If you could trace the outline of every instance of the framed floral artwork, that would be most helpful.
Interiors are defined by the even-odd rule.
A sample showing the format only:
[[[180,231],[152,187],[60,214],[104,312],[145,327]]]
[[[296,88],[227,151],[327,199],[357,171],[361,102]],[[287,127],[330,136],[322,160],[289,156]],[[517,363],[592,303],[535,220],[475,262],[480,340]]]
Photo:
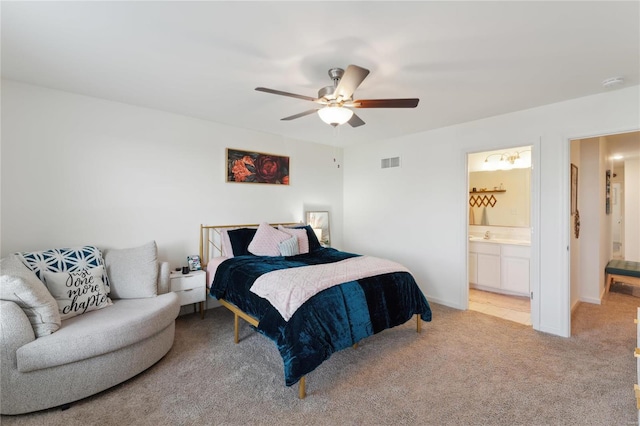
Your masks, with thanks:
[[[239,150],[235,149],[227,148],[226,152],[227,170],[226,182],[255,183],[289,185],[289,157],[271,154]]]

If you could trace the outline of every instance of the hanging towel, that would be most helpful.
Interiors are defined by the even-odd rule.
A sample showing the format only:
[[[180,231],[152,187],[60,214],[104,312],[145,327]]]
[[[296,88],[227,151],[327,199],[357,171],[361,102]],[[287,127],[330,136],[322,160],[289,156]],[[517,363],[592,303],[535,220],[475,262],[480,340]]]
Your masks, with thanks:
[[[470,205],[469,212],[469,225],[475,225],[474,209]]]
[[[487,212],[487,211],[486,207],[483,207],[481,222],[481,225],[489,225],[488,221]]]

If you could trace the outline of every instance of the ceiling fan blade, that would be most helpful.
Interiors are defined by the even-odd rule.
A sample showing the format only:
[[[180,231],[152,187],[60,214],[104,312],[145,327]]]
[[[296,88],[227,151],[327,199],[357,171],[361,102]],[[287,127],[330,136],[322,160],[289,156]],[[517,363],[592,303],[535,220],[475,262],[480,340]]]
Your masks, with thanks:
[[[380,99],[358,100],[353,101],[349,106],[356,108],[415,108],[419,102],[419,98],[407,98],[405,99]]]
[[[370,71],[364,68],[354,65],[349,65],[339,82],[334,93],[335,98],[345,100],[350,99],[354,92],[367,76]]]
[[[254,90],[258,91],[279,95],[291,97],[315,102],[319,99],[311,97],[302,95],[300,95],[291,93],[262,87],[258,87]]]
[[[362,125],[366,124],[361,118],[354,113],[348,123],[352,127],[358,127]]]
[[[313,109],[300,113],[290,116],[286,117],[281,119],[281,121],[288,121],[302,117],[308,115],[312,114],[318,111],[318,109]]]

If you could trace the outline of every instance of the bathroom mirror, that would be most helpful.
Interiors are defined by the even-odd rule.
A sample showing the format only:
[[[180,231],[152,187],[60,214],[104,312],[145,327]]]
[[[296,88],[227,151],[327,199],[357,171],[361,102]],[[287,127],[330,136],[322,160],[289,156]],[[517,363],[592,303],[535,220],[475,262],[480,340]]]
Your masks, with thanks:
[[[306,211],[306,224],[310,225],[314,231],[320,243],[324,246],[329,247],[331,243],[330,237],[329,216],[329,211]]]
[[[530,227],[530,184],[531,168],[521,168],[520,169],[485,171],[475,171],[469,173],[469,225],[475,225],[522,227]]]

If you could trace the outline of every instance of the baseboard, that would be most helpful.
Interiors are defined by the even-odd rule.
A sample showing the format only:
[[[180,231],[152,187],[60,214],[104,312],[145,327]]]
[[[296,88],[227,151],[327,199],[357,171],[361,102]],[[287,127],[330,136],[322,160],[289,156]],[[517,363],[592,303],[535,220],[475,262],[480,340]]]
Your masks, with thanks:
[[[576,300],[574,304],[572,305],[571,310],[571,315],[573,316],[574,313],[576,309],[577,309],[581,302],[580,300]]]
[[[601,304],[601,298],[582,297],[581,297],[579,301],[582,302],[594,304],[599,305]]]
[[[452,304],[450,301],[427,295],[425,295],[425,296],[429,303],[434,303],[445,306],[460,310],[466,310],[466,306],[461,306],[458,304]]]

